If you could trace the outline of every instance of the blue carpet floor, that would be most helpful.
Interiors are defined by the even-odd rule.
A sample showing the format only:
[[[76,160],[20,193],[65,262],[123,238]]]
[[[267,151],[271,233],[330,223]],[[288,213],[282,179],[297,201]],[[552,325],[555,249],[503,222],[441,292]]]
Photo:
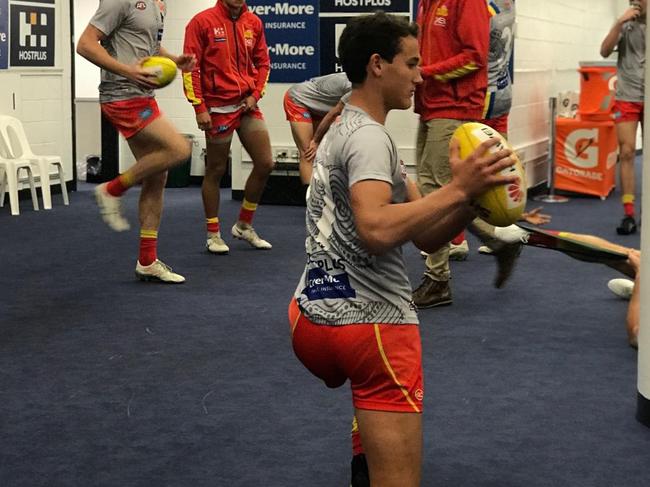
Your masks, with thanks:
[[[33,212],[24,199],[20,217],[10,217],[8,208],[0,208],[0,487],[93,486],[346,487],[349,480],[351,402],[348,387],[329,391],[306,371],[292,354],[285,308],[304,263],[304,207],[262,206],[257,215],[256,230],[275,245],[271,251],[257,251],[229,238],[230,256],[206,254],[199,188],[167,189],[159,256],[189,280],[182,286],[146,284],[133,280],[138,232],[114,234],[101,223],[92,200],[92,185],[82,185],[65,208],[56,197],[53,211]],[[611,295],[605,284],[618,274],[603,266],[583,263],[549,250],[525,248],[513,278],[502,291],[493,288],[494,258],[476,254],[477,243],[472,240],[469,260],[453,264],[453,306],[420,312],[426,389],[423,487],[647,487],[650,483],[650,431],[635,421],[637,352],[627,346],[624,325],[626,303]],[[618,193],[605,200],[573,196],[569,203],[545,206],[554,217],[550,228],[595,234],[629,246],[639,246],[639,236],[619,237],[613,231],[621,215]],[[240,206],[224,190],[222,221],[227,234]],[[417,286],[424,263],[411,245],[405,247],[413,285]],[[127,215],[136,222],[137,189],[127,195]]]

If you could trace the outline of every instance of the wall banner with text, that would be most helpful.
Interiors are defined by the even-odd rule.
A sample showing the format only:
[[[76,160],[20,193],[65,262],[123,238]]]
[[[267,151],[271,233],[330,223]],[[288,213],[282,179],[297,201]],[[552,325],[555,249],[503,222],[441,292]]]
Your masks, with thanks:
[[[10,63],[11,67],[52,67],[55,63],[55,13],[54,0],[31,0],[30,2],[10,3],[11,34]],[[49,3],[53,6],[45,6]]]

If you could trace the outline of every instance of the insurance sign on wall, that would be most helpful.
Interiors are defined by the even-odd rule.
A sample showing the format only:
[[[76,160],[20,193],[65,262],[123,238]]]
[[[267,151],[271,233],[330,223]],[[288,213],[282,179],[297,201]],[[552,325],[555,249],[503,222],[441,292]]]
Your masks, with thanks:
[[[7,69],[8,63],[9,29],[8,31],[9,21],[8,0],[0,0],[0,69]]]
[[[263,20],[271,62],[270,82],[286,83],[300,82],[320,74],[320,52],[319,47],[318,0],[300,0],[284,1],[262,0],[251,0],[247,3],[249,8]]]
[[[14,67],[30,66],[35,67],[49,67],[55,65],[55,0],[29,0],[18,3],[11,2],[10,9],[11,34],[10,65]]]

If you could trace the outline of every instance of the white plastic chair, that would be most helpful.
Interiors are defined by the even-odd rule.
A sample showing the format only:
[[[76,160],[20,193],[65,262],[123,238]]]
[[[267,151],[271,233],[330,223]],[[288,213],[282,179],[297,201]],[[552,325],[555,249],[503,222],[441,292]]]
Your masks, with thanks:
[[[28,160],[19,160],[7,158],[8,150],[3,140],[0,140],[0,207],[4,207],[5,193],[9,192],[10,207],[12,215],[19,215],[18,183],[20,179],[20,171],[24,169],[27,173],[33,205],[35,211],[39,210],[38,200],[36,192],[32,170],[32,163]]]
[[[69,206],[69,201],[65,179],[65,175],[62,162],[61,157],[57,156],[42,156],[34,154],[27,139],[22,123],[17,118],[5,115],[0,115],[0,134],[9,150],[9,156],[15,160],[27,160],[39,170],[40,182],[44,209],[52,209],[52,204],[51,191],[50,170],[54,167],[61,189],[64,204]]]

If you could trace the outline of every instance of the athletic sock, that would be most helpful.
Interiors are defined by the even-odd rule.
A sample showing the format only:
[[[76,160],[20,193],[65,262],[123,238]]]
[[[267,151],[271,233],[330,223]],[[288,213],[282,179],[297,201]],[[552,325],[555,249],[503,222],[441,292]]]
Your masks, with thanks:
[[[624,215],[630,217],[634,217],[635,213],[635,194],[623,194],[622,199],[624,210]]]
[[[249,202],[245,197],[241,206],[239,217],[239,221],[252,225],[252,221],[257,208],[259,204]]]
[[[218,217],[214,217],[212,218],[206,218],[206,225],[208,234],[215,234],[219,232],[220,232],[220,222]]]
[[[363,447],[361,442],[361,438],[359,430],[356,416],[353,416],[351,434],[352,448],[352,452],[353,456],[359,455],[364,453]]]
[[[451,242],[451,244],[456,245],[460,245],[465,239],[464,231],[460,231],[462,232],[456,236]]]
[[[139,263],[143,266],[147,266],[153,263],[157,258],[157,240],[158,232],[155,230],[150,230],[140,229],[140,240]]]
[[[108,194],[112,196],[117,197],[122,196],[128,189],[134,185],[134,179],[132,173],[128,171],[113,179],[107,183],[106,189]]]

